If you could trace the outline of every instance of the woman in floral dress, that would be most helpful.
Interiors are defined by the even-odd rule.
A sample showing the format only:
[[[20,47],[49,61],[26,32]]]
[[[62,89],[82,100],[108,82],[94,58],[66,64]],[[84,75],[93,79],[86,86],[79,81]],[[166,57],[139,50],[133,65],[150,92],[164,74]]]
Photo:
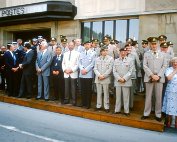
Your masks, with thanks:
[[[177,57],[173,57],[175,58],[172,58],[171,63],[172,63],[172,67],[168,67],[166,70],[165,75],[168,81],[165,93],[164,99],[163,101],[162,112],[166,113],[167,117],[167,124],[166,122],[167,127],[170,127],[171,125],[172,116],[175,116],[175,128],[177,128]]]

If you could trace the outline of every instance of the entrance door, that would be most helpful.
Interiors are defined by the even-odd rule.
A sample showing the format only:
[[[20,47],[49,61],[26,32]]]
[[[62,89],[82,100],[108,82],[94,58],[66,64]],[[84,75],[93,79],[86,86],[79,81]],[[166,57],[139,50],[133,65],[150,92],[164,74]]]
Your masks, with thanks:
[[[37,38],[39,36],[43,36],[43,38],[44,38],[48,41],[50,41],[51,35],[51,29],[39,29],[35,30],[32,30],[18,31],[13,32],[13,40],[15,41],[19,38],[23,40],[23,42],[31,40],[33,38]]]

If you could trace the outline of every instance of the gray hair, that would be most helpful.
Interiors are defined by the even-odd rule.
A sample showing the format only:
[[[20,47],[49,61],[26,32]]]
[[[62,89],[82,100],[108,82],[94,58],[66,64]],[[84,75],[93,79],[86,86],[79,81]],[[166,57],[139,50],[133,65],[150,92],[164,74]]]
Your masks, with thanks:
[[[173,57],[170,62],[173,63],[173,62],[177,62],[177,57]]]

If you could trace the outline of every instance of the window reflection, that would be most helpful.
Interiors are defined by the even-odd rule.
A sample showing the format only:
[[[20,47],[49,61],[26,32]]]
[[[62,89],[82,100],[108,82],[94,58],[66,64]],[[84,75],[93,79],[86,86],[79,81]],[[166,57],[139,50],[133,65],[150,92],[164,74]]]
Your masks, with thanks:
[[[116,36],[115,36],[117,40],[123,43],[126,41],[127,29],[127,20],[117,20],[116,23]]]
[[[83,36],[85,37],[82,37],[83,41],[87,41],[90,40],[90,22],[86,22],[85,24],[84,22],[84,27],[83,31],[84,29],[84,33]]]
[[[138,40],[139,30],[139,19],[130,19],[129,28],[129,37],[133,39],[134,40]]]
[[[94,39],[95,38],[100,40],[101,42],[102,38],[102,21],[98,22],[93,22],[93,26],[92,35],[92,39]]]
[[[105,35],[107,35],[111,36],[112,39],[113,37],[113,21],[105,21]]]

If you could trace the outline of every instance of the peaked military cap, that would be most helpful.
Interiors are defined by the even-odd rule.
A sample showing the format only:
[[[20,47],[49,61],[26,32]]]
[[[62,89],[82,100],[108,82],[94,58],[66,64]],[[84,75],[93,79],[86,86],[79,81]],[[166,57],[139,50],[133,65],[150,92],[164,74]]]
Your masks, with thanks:
[[[167,42],[164,42],[160,44],[160,47],[164,48],[168,48],[168,46]]]
[[[38,39],[43,39],[43,36],[38,36]]]
[[[126,51],[126,47],[123,47],[118,50],[120,51]]]
[[[174,44],[170,41],[168,41],[167,44],[169,46]]]
[[[85,41],[83,44],[92,43],[89,41]]]
[[[98,39],[94,39],[93,38],[92,43],[98,43],[100,41]]]
[[[107,35],[103,37],[103,41],[106,40],[111,40],[111,36]]]
[[[37,42],[37,39],[35,38],[32,39],[33,42]]]
[[[158,40],[162,41],[160,40],[166,40],[168,38],[164,35],[160,35],[158,38]]]
[[[148,44],[148,41],[146,40],[142,40],[142,44]]]
[[[153,43],[157,43],[158,39],[157,37],[150,37],[146,40],[148,40],[148,42]]]
[[[131,38],[129,38],[125,41],[128,43],[132,43],[133,41],[133,39]]]
[[[53,37],[52,36],[50,40],[53,41],[57,41],[57,39]]]
[[[66,36],[62,35],[60,35],[60,39],[66,39]]]
[[[13,45],[16,45],[18,43],[16,42],[12,42]]]
[[[66,43],[67,41],[67,39],[66,38],[62,38],[61,41],[62,43]]]

